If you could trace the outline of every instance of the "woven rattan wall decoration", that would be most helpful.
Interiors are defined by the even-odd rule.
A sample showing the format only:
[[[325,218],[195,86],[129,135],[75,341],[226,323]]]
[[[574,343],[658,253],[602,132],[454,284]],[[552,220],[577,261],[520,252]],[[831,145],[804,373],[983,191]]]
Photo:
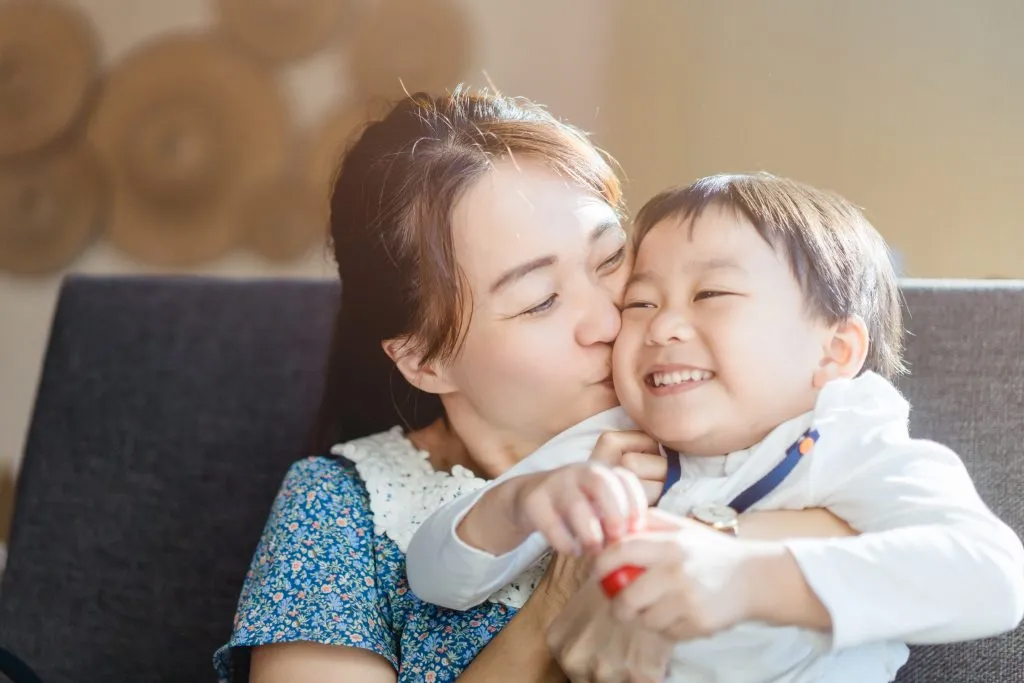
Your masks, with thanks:
[[[210,0],[214,23],[189,31],[169,31],[148,37],[102,69],[100,32],[88,14],[58,0],[9,0],[0,3],[0,269],[20,275],[48,274],[70,266],[97,235],[139,263],[174,269],[195,267],[242,248],[276,263],[298,260],[325,243],[331,178],[350,139],[383,103],[418,89],[441,93],[463,79],[472,55],[466,20],[450,0]],[[286,83],[287,71],[307,59],[321,59],[335,55],[342,98],[309,127],[296,125]]]

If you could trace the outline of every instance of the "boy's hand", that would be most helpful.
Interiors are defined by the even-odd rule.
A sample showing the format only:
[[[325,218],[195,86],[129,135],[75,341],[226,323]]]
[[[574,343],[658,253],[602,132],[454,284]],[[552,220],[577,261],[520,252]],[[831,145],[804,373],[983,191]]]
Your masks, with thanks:
[[[594,462],[600,462],[610,467],[622,467],[634,473],[641,483],[648,506],[656,503],[661,494],[667,474],[667,462],[665,457],[661,455],[657,442],[642,431],[610,431],[601,435],[590,458]]]
[[[634,473],[622,467],[610,467],[598,462],[587,462],[567,466],[548,472],[525,476],[512,507],[514,524],[518,528],[542,533],[550,546],[557,552],[569,554],[596,553],[607,543],[617,540],[627,533],[631,524],[646,512],[647,502],[643,487]]]

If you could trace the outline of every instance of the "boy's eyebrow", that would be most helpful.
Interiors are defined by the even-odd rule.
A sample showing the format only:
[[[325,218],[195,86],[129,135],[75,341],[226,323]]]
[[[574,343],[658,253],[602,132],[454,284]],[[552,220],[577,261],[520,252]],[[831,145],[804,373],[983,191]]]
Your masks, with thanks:
[[[731,269],[746,272],[746,269],[738,262],[732,258],[724,257],[719,257],[691,263],[695,270],[703,271],[723,269]]]
[[[744,273],[748,271],[738,262],[733,259],[725,257],[726,258],[714,258],[701,261],[692,261],[685,264],[686,269],[701,272],[724,269],[735,270]],[[653,275],[646,271],[634,271],[627,281],[626,287],[639,283],[644,283],[649,282],[655,279]]]

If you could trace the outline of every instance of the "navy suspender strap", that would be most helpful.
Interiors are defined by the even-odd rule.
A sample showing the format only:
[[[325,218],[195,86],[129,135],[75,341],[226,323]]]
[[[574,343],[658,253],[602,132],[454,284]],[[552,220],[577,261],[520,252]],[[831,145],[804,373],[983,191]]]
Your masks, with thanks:
[[[767,496],[784,481],[800,461],[801,457],[810,451],[819,438],[819,432],[814,429],[809,429],[787,449],[785,457],[774,468],[731,501],[728,505],[738,513],[742,513]],[[681,477],[681,465],[679,453],[664,446],[668,467],[666,477],[659,500]]]
[[[738,513],[742,513],[767,496],[784,481],[800,461],[801,457],[812,449],[819,437],[818,431],[811,428],[789,447],[783,460],[764,476],[741,493],[727,505]]]
[[[659,496],[659,500],[666,494],[668,490],[680,480],[681,476],[681,463],[679,453],[666,447],[663,447],[667,460],[667,472],[664,484],[661,492]]]

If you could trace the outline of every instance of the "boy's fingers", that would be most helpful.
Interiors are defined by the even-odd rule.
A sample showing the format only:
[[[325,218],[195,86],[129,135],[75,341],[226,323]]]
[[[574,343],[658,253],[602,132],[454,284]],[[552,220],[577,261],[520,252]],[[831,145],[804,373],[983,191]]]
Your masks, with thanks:
[[[642,483],[635,474],[624,468],[618,467],[613,470],[626,494],[628,503],[628,515],[627,526],[632,527],[626,529],[626,533],[637,530],[636,527],[645,515],[648,504],[648,497]]]
[[[638,431],[615,431],[602,434],[597,443],[590,459],[612,466],[620,464],[624,454],[631,452],[644,452],[654,454],[659,453],[657,442],[645,433]]]
[[[582,553],[582,548],[578,545],[572,532],[566,525],[548,500],[540,500],[534,499],[534,507],[529,514],[534,526],[545,538],[550,546],[557,552],[569,555],[578,555]]]
[[[668,468],[668,463],[666,458],[660,454],[654,454],[643,452],[632,451],[623,454],[622,459],[619,465],[631,471],[642,480],[656,481],[663,483],[666,479]]]
[[[582,483],[582,490],[590,499],[601,523],[615,537],[621,536],[624,532],[630,508],[629,494],[614,471],[603,467],[590,469],[586,474]]]
[[[602,547],[604,539],[600,521],[590,501],[581,496],[573,501],[566,511],[567,523],[577,542],[584,552],[596,552]]]

